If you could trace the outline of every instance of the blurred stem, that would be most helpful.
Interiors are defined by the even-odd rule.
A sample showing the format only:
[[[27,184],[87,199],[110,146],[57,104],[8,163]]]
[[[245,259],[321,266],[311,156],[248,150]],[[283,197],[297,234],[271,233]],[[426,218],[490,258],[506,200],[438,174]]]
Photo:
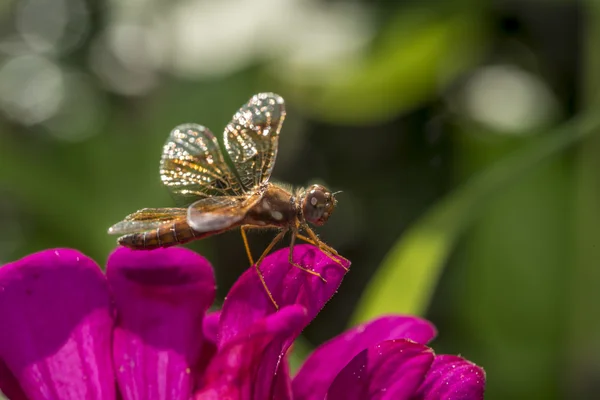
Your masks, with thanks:
[[[302,364],[308,357],[313,350],[314,349],[312,345],[305,337],[301,335],[295,341],[292,347],[291,352],[289,358],[291,375],[294,376],[298,371],[302,365]]]
[[[594,136],[583,142],[578,151],[575,163],[574,218],[575,222],[574,239],[575,259],[571,267],[570,318],[567,335],[568,341],[566,349],[569,397],[586,398],[596,397],[597,382],[600,375],[600,321],[597,317],[598,307],[600,303],[600,269],[598,265],[600,258],[600,247],[597,242],[600,235],[600,137]],[[600,86],[600,17],[600,3],[596,1],[587,1],[585,6],[586,30],[584,40],[584,60],[585,76],[582,87],[586,112],[592,114],[600,110],[597,91]]]
[[[592,112],[580,115],[518,150],[474,177],[441,201],[405,232],[390,251],[365,291],[351,323],[359,323],[386,313],[403,313],[423,315],[428,306],[442,269],[461,234],[490,202],[493,197],[541,162],[563,150],[567,147],[600,130],[600,114]],[[408,282],[399,289],[398,282]]]

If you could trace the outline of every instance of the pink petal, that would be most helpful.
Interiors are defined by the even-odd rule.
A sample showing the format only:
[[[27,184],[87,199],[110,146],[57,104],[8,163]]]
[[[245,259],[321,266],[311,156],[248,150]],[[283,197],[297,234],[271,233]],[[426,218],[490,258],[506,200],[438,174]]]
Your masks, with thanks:
[[[0,317],[3,327],[0,331],[0,358],[16,379],[29,400],[56,398],[65,399],[115,399],[115,383],[110,352],[112,321],[107,283],[99,268],[93,261],[77,251],[68,249],[55,249],[36,253],[0,268]],[[10,377],[1,380],[10,382]]]
[[[295,336],[304,327],[306,318],[306,311],[303,307],[295,305],[283,308],[278,312],[260,320],[247,330],[245,334],[237,337],[227,342],[214,358],[208,368],[205,377],[207,384],[194,398],[198,400],[236,399],[274,399],[275,381],[283,358],[287,349],[286,344],[290,336]]]
[[[449,355],[441,355],[436,357],[430,370],[415,399],[434,400],[477,400],[484,399],[484,395],[486,378],[484,370],[480,367],[460,357]]]
[[[275,376],[274,380],[275,380],[274,384],[273,399],[280,400],[289,400],[293,399],[290,374],[289,362],[288,362],[287,356],[282,358],[281,362]]]
[[[427,321],[416,317],[400,316],[387,316],[355,327],[334,338],[318,347],[307,359],[293,381],[294,398],[297,400],[322,398],[337,375],[352,359],[362,351],[387,340],[396,339],[409,339],[418,343],[426,343],[436,336],[436,329]]]
[[[313,319],[337,290],[346,272],[341,266],[332,260],[316,247],[311,245],[299,245],[294,247],[294,261],[303,266],[311,267],[326,279],[327,283],[322,282],[319,278],[293,266],[288,261],[289,249],[282,249],[266,257],[261,266],[268,287],[280,307],[296,304],[302,305],[307,311],[308,315],[307,324]],[[220,320],[219,341],[219,347],[236,337],[256,321],[276,311],[258,277],[254,268],[250,268],[235,282],[224,303]],[[343,265],[349,266],[349,262]]]
[[[402,339],[383,342],[359,353],[337,376],[328,391],[327,400],[401,400],[411,398],[423,381],[428,370],[434,359],[433,351],[424,345],[407,340]],[[313,398],[322,398],[315,394]]]
[[[118,384],[124,399],[152,400],[163,399],[167,400],[188,399],[193,389],[193,368],[201,362],[203,345],[203,316],[215,297],[215,284],[213,271],[210,265],[204,258],[189,250],[181,248],[158,249],[151,251],[134,251],[120,247],[108,259],[107,276],[114,297],[118,320],[114,336],[114,348],[113,352]]]

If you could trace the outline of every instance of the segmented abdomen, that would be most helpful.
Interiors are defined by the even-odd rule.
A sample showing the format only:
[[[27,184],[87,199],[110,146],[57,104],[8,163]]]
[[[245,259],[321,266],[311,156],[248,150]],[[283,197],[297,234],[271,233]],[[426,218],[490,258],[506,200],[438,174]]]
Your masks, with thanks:
[[[199,233],[195,231],[189,226],[185,220],[182,220],[160,226],[156,229],[149,231],[124,235],[118,239],[118,243],[123,246],[138,250],[150,250],[162,247],[170,247],[175,245],[187,243],[194,240],[208,236],[212,233]]]

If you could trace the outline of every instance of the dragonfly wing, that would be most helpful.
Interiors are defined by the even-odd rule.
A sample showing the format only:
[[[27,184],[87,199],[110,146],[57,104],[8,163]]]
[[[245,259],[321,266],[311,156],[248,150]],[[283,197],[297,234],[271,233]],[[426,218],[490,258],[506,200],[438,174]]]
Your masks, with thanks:
[[[244,193],[243,189],[224,159],[215,136],[210,130],[203,126],[196,124],[182,124],[172,130],[164,147],[160,165],[161,180],[179,202],[186,205],[199,198],[206,198],[214,196],[238,196]]]
[[[273,93],[259,93],[251,98],[233,117],[232,121],[225,127],[224,140],[225,148],[231,158],[239,176],[241,183],[246,190],[251,190],[269,179],[275,163],[278,147],[279,133],[285,117],[285,104],[283,98]]]
[[[183,208],[145,208],[127,216],[124,220],[117,223],[109,228],[108,233],[122,235],[147,231],[155,229],[164,224],[187,218],[187,209]]]
[[[187,213],[187,223],[196,231],[202,233],[226,229],[234,226],[244,218],[249,210],[257,201],[257,196],[253,196],[244,200],[239,197],[214,197],[198,200],[189,207]]]

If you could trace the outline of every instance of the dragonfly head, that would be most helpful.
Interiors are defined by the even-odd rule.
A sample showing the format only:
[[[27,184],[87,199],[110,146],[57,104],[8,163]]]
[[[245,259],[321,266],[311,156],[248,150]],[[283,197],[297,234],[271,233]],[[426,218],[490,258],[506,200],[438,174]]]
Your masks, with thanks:
[[[301,203],[303,216],[305,220],[315,225],[320,226],[326,222],[333,212],[337,204],[337,200],[335,198],[333,193],[323,186],[315,184],[309,187],[304,193]]]

